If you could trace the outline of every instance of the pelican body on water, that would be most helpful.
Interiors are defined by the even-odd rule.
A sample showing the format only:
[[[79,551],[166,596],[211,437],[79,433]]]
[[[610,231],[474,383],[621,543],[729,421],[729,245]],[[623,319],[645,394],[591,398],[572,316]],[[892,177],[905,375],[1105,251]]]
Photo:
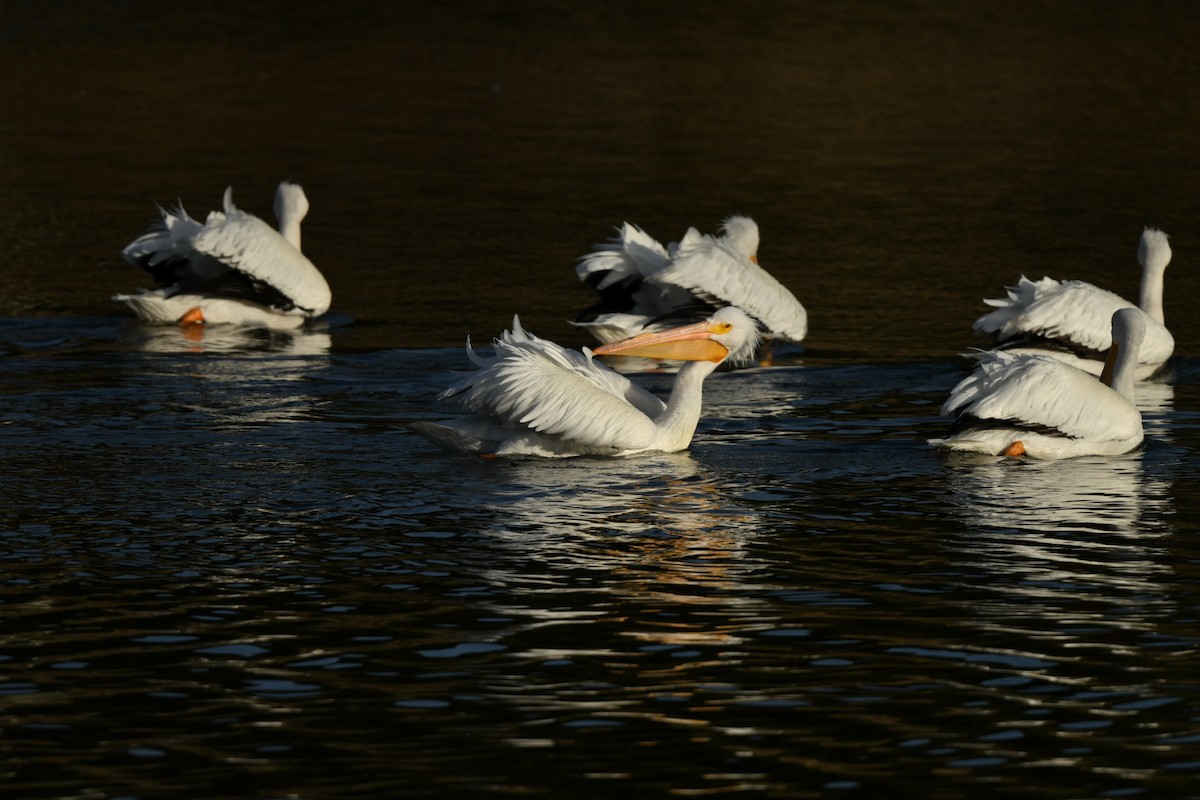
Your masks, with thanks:
[[[808,334],[807,312],[794,295],[758,263],[759,227],[752,218],[733,215],[724,221],[721,236],[710,236],[690,227],[680,242],[665,247],[634,224],[623,223],[616,236],[579,260],[575,270],[578,278],[596,290],[601,300],[579,314],[574,324],[584,328],[602,343],[622,340],[646,331],[663,330],[677,324],[704,319],[722,306],[735,305],[761,324],[763,338],[799,342]]]
[[[689,447],[701,414],[702,382],[722,363],[752,357],[759,335],[756,323],[741,310],[727,306],[701,322],[661,331],[647,332],[591,350],[573,351],[526,332],[514,316],[512,329],[494,341],[495,356],[478,355],[467,342],[467,355],[478,368],[439,396],[471,412],[469,416],[443,423],[417,422],[413,429],[449,450],[478,454],[558,456],[586,455],[623,456],[652,451],[675,452]],[[595,360],[594,355],[619,355],[685,361],[666,402]]]
[[[300,225],[310,206],[301,186],[283,181],[276,190],[274,207],[279,226],[278,232],[257,217],[233,206],[231,186],[224,192],[223,211],[212,211],[203,224],[189,216],[180,203],[173,210],[161,209],[161,218],[123,250],[124,260],[149,272],[161,288],[130,294],[118,294],[112,299],[131,308],[143,322],[163,324],[181,323],[228,324],[293,330],[328,310],[332,295],[324,276],[301,251]]]
[[[1001,347],[1015,353],[1040,353],[1057,358],[1095,375],[1101,374],[1105,356],[1112,344],[1111,321],[1114,312],[1123,308],[1135,309],[1143,320],[1145,336],[1140,348],[1136,372],[1138,379],[1144,379],[1159,371],[1174,351],[1174,339],[1166,327],[1163,303],[1164,274],[1172,255],[1167,234],[1153,228],[1145,228],[1139,243],[1138,259],[1142,266],[1139,306],[1134,305],[1114,293],[1079,280],[1060,281],[1045,277],[1037,282],[1022,276],[1016,286],[1008,287],[1006,297],[984,301],[995,309],[976,320],[973,327],[977,332],[992,335]]]
[[[1111,317],[1112,348],[1100,379],[1061,360],[1042,354],[997,350],[984,353],[975,371],[955,386],[940,412],[958,417],[950,436],[930,442],[943,449],[987,454],[1056,459],[1082,455],[1114,455],[1128,452],[1143,442],[1142,418],[1134,403],[1138,351],[1147,333],[1144,315],[1137,308],[1118,309]]]

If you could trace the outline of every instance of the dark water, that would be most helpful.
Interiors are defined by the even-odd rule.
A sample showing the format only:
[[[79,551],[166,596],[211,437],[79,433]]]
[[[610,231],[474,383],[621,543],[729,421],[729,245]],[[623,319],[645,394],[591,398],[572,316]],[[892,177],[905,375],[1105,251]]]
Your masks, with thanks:
[[[0,206],[0,784],[6,797],[879,797],[1200,797],[1200,327],[1189,307],[1197,293],[1200,12],[1189,3],[833,4],[373,4],[164,7],[143,2],[0,4]],[[589,301],[570,267],[624,218],[667,240],[735,212],[752,214],[763,227],[762,263],[795,290],[811,314],[809,348],[785,367],[716,374],[706,384],[706,413],[690,452],[620,460],[482,460],[443,455],[404,427],[443,414],[432,398],[465,365],[460,342],[498,334],[515,311],[540,336],[584,344],[564,322]],[[1045,464],[945,459],[924,444],[945,429],[936,409],[961,372],[979,302],[1021,274],[1087,278],[1132,296],[1137,238],[1146,223],[1172,234],[1166,308],[1179,347],[1170,374],[1141,393],[1148,443],[1127,457]],[[194,214],[215,206],[228,183],[243,207],[266,215],[275,182],[299,180],[313,201],[304,246],[334,286],[331,325],[302,335],[208,334],[200,340],[131,325],[107,300],[141,281],[117,254],[160,204],[182,197]],[[663,391],[670,376],[642,376]]]

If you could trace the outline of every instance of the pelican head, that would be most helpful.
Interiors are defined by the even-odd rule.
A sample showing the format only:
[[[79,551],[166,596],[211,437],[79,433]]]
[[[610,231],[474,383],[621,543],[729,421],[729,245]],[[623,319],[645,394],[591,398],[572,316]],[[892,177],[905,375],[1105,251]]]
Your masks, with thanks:
[[[284,181],[279,184],[276,191],[274,205],[274,210],[281,235],[298,250],[300,250],[300,224],[309,211],[309,203],[303,190],[300,185]]]
[[[617,342],[606,344],[594,350],[594,354],[636,356],[663,360],[710,361],[714,366],[728,360],[733,363],[748,361],[752,358],[759,340],[759,330],[755,321],[739,308],[730,306],[721,309],[704,321],[659,332],[648,332]]]
[[[1168,235],[1159,229],[1146,227],[1142,235],[1138,249],[1138,260],[1144,269],[1152,269],[1158,271],[1165,270],[1171,260],[1172,252],[1168,240]]]
[[[302,187],[298,184],[283,181],[277,187],[274,204],[274,210],[277,220],[294,219],[297,224],[303,220],[309,211],[309,203]]]
[[[760,233],[757,223],[749,217],[738,215],[733,215],[724,220],[722,227],[723,234],[735,250],[742,254],[754,263],[759,263],[757,254],[760,243]]]
[[[1133,396],[1138,355],[1139,350],[1145,338],[1147,328],[1144,315],[1135,308],[1123,308],[1115,311],[1111,319],[1112,335],[1112,344],[1101,377],[1101,381],[1132,402]]]
[[[1158,229],[1148,227],[1143,230],[1138,249],[1138,260],[1142,267],[1139,307],[1158,322],[1165,322],[1163,300],[1164,274],[1172,256],[1167,234]]]

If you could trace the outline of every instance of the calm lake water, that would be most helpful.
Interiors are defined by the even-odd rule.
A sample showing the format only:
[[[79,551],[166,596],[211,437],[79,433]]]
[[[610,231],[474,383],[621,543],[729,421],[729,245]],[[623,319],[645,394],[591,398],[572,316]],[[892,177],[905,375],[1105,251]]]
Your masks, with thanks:
[[[102,4],[0,2],[0,604],[0,789],[11,798],[760,797],[1200,797],[1200,321],[1193,312],[1200,244],[1200,7],[1188,2],[750,3],[213,4],[184,8],[131,0]],[[529,330],[571,346],[588,342],[565,322],[593,299],[574,278],[573,261],[627,219],[667,242],[693,225],[711,233],[728,213],[751,214],[762,226],[761,260],[809,309],[807,348],[777,367],[717,373],[706,384],[705,415],[689,452],[627,459],[486,460],[443,454],[405,426],[447,415],[434,398],[467,365],[462,340],[485,342],[519,313]],[[1138,235],[1149,224],[1172,235],[1165,313],[1179,345],[1169,373],[1141,391],[1147,445],[1130,456],[1051,463],[945,458],[924,443],[946,430],[937,408],[963,372],[981,302],[1021,275],[1083,278],[1134,297]],[[134,325],[108,297],[146,284],[118,255],[163,203],[206,214],[231,183],[238,205],[269,218],[272,189],[284,177],[304,184],[312,204],[303,243],[335,291],[329,322],[299,335],[209,331],[198,339]],[[646,387],[667,391],[671,376],[642,375]]]

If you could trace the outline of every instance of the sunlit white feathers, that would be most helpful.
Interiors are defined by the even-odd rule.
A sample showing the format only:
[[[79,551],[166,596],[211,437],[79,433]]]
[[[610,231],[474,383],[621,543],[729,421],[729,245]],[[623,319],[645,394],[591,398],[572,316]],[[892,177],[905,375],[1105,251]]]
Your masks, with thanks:
[[[794,295],[756,262],[760,236],[757,224],[750,217],[732,216],[725,220],[720,237],[706,235],[691,227],[681,241],[666,248],[635,225],[625,223],[614,238],[581,258],[576,268],[577,276],[600,293],[601,302],[583,312],[576,324],[589,329],[599,341],[611,341],[684,321],[704,318],[722,305],[735,305],[759,321],[766,337],[800,342],[807,334],[807,312]]]
[[[478,368],[439,396],[472,414],[446,423],[415,423],[415,430],[448,449],[478,454],[559,456],[580,455],[627,455],[650,451],[672,452],[688,448],[701,412],[701,382],[722,362],[752,355],[758,336],[756,323],[737,308],[725,308],[705,321],[597,348],[596,353],[629,351],[637,356],[644,348],[669,348],[673,356],[689,362],[680,371],[667,403],[597,361],[592,350],[572,351],[526,332],[515,317],[512,328],[493,341],[494,355],[480,355],[468,344],[468,357]]]
[[[1111,320],[1114,312],[1123,308],[1139,308],[1114,293],[1079,280],[1059,281],[1047,277],[1035,282],[1023,276],[1016,286],[1007,287],[1007,297],[983,301],[995,309],[976,320],[973,327],[977,332],[993,335],[997,343],[1015,352],[1037,352],[1057,358],[1098,376],[1111,343]],[[1140,238],[1138,253],[1142,271],[1139,303],[1146,329],[1145,339],[1141,347],[1137,372],[1139,379],[1148,377],[1161,368],[1174,351],[1174,339],[1164,324],[1163,303],[1163,275],[1172,255],[1167,235],[1159,230],[1147,227]]]
[[[146,269],[162,287],[137,294],[118,294],[113,299],[130,307],[144,322],[175,323],[187,318],[211,324],[236,324],[292,329],[329,310],[331,292],[322,274],[300,250],[300,224],[308,210],[309,203],[300,185],[282,182],[276,190],[275,205],[280,230],[273,229],[259,218],[234,206],[230,187],[225,191],[222,211],[211,212],[203,224],[189,216],[181,205],[171,210],[161,209],[161,218],[122,251],[126,262]]]
[[[951,436],[930,442],[947,450],[962,450],[992,455],[1024,453],[1037,458],[1059,458],[1089,454],[1116,454],[1129,451],[1141,443],[1143,436],[1141,416],[1134,404],[1134,383],[1138,349],[1145,335],[1144,315],[1135,309],[1121,309],[1112,316],[1111,386],[1060,360],[1045,355],[999,351],[983,353],[974,372],[955,386],[942,409],[942,414],[959,418]]]

